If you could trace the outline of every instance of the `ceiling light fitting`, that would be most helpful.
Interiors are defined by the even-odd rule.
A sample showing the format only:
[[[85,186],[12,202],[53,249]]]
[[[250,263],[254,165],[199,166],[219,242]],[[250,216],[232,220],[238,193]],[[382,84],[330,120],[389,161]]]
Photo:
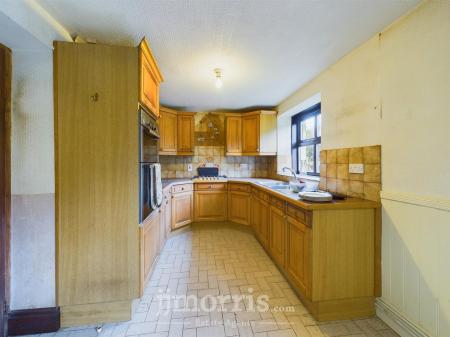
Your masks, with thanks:
[[[222,70],[220,68],[216,68],[215,70],[214,68],[215,78],[216,76],[215,84],[216,88],[221,88],[223,84],[222,79]]]

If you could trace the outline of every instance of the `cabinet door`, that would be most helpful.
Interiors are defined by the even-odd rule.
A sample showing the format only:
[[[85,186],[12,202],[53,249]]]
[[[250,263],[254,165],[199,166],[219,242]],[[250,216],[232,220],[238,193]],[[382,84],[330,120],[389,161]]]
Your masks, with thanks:
[[[165,225],[166,237],[167,238],[171,230],[171,223],[172,213],[171,215],[172,210],[171,206],[172,202],[171,197],[169,193],[168,192],[165,196],[165,201],[164,201],[166,205],[164,216]]]
[[[289,274],[293,279],[304,295],[310,297],[311,261],[312,256],[311,253],[311,229],[300,222],[288,216],[287,221],[288,234],[287,232],[287,248],[286,267]]]
[[[259,238],[260,232],[260,202],[258,198],[255,194],[252,194],[251,201],[251,225],[256,236]]]
[[[226,118],[226,154],[240,154],[242,151],[242,145],[241,141],[242,137],[241,127],[242,123],[242,116],[232,116]]]
[[[227,191],[196,191],[195,194],[194,209],[195,214],[194,215],[195,221],[221,221],[226,220],[227,216]]]
[[[232,191],[228,191],[228,216],[229,220],[238,223],[246,225],[250,225],[250,197],[249,193],[244,192]]]
[[[141,284],[140,288],[142,292],[149,278],[152,266],[155,259],[158,254],[159,248],[160,233],[159,232],[160,214],[159,212],[145,223],[141,229]]]
[[[160,215],[159,228],[159,250],[157,251],[161,251],[164,246],[166,238],[165,221],[165,214],[167,210],[166,209],[165,205],[162,205],[159,211]]]
[[[276,207],[272,206],[270,208],[270,246],[269,250],[273,258],[279,265],[284,267],[285,263],[285,258],[286,224],[284,212]]]
[[[172,200],[172,230],[188,224],[192,222],[193,218],[193,192],[189,192],[174,194]]]
[[[150,111],[158,118],[159,116],[159,89],[162,78],[158,68],[145,39],[140,43],[139,48],[140,74],[140,80],[139,97],[140,103],[146,107]]]
[[[259,152],[259,115],[252,115],[248,116],[242,116],[242,153],[255,153]]]
[[[161,117],[159,121],[160,131],[160,150],[161,154],[176,154],[177,148],[177,114],[169,111],[161,110]]]
[[[194,150],[194,114],[185,114],[179,113],[177,120],[177,130],[178,128],[177,137],[177,153],[186,155],[193,154]]]
[[[261,200],[259,200],[260,205],[259,210],[260,208],[260,212],[259,235],[259,239],[262,245],[267,249],[269,248],[270,225],[269,216],[270,218],[270,206],[268,202]]]

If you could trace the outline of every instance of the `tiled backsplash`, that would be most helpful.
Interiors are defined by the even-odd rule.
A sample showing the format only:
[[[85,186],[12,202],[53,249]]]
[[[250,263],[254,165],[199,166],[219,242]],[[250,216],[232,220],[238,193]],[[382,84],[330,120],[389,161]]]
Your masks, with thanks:
[[[219,166],[221,175],[226,175],[230,177],[273,177],[276,171],[276,156],[263,156],[259,157],[255,156],[225,156],[225,150],[224,146],[195,146],[195,156],[161,156],[160,160],[162,168],[162,178],[190,178],[197,175],[197,167],[203,166],[207,163],[211,163]],[[188,164],[192,164],[193,170],[188,172]]]
[[[319,188],[321,189],[339,193],[354,197],[377,201],[380,201],[381,179],[381,145],[373,146],[324,150],[320,151],[320,179]],[[349,173],[349,164],[364,164],[364,173],[361,174]]]

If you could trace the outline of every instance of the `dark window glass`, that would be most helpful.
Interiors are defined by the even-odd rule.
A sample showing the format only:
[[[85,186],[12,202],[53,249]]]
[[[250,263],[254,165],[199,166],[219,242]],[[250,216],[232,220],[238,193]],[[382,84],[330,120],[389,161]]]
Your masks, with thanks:
[[[321,129],[321,104],[319,103],[297,114],[292,117],[292,126],[291,130],[292,134],[291,140],[292,148],[292,158],[293,168],[296,173],[301,173],[311,175],[319,175],[320,169]]]

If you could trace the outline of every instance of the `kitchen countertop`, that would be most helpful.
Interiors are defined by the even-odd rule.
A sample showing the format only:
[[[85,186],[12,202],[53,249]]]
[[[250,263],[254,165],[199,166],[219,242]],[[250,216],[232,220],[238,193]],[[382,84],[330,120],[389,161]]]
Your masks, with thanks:
[[[249,184],[292,204],[307,210],[325,210],[348,209],[369,209],[382,207],[379,202],[349,197],[344,200],[334,200],[330,202],[325,202],[321,203],[305,201],[300,199],[297,194],[291,193],[288,194],[274,190],[259,183],[260,182],[277,182],[282,183],[282,181],[264,178],[228,178],[226,182],[233,182]],[[163,189],[165,189],[171,186],[179,184],[192,183],[192,179],[186,178],[181,178],[177,179],[162,179]],[[214,181],[209,182],[207,181],[204,183],[214,183]]]

